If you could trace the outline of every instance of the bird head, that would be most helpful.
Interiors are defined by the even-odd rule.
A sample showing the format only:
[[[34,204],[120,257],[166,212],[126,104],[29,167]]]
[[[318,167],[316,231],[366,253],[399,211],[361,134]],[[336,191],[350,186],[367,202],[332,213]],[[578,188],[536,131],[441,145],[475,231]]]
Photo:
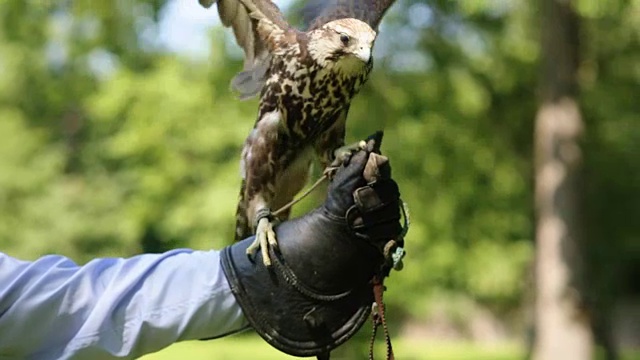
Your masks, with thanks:
[[[320,28],[312,31],[309,35],[310,36],[308,46],[309,52],[314,61],[324,67],[331,67],[347,73],[363,71],[361,70],[372,63],[372,48],[376,37],[376,33],[366,22],[351,18],[346,18],[329,22]]]

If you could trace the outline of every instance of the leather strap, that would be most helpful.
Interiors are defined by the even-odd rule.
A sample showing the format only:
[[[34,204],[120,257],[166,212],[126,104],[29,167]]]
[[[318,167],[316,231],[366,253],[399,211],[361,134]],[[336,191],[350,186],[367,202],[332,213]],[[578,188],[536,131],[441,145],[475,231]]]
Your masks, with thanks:
[[[385,315],[385,306],[383,300],[383,293],[385,289],[383,282],[383,278],[379,278],[376,275],[373,279],[373,290],[375,301],[373,308],[372,314],[373,330],[370,342],[369,356],[369,360],[374,360],[374,343],[378,327],[382,324],[385,338],[386,350],[386,360],[395,360]]]

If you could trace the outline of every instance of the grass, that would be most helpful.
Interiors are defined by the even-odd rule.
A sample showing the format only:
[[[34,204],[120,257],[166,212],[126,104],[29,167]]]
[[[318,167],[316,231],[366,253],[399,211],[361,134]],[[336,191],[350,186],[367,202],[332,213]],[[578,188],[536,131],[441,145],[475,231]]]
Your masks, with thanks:
[[[301,359],[286,355],[273,348],[255,334],[241,334],[221,339],[209,341],[192,341],[175,344],[158,352],[144,356],[141,360],[168,360],[179,359],[202,360],[226,360],[245,359],[260,360]],[[435,343],[397,338],[393,340],[395,357],[404,360],[520,360],[525,358],[524,349],[516,344],[495,346],[467,343]],[[347,353],[361,353],[359,349],[348,349],[352,351],[337,351],[330,357],[335,360],[344,359],[367,359],[364,352],[361,356],[345,355]],[[640,360],[640,352],[624,353],[621,360]],[[377,344],[375,358],[384,359],[384,348],[382,342]],[[341,350],[348,347],[352,344],[359,347],[361,344],[347,343],[342,346]],[[602,359],[598,355],[596,359]]]
[[[193,360],[215,360],[247,359],[258,360],[287,359],[301,359],[286,355],[273,348],[256,335],[251,336],[243,335],[238,335],[211,341],[191,341],[176,344],[158,352],[144,356],[141,360],[170,360],[183,358]],[[509,360],[522,359],[522,351],[516,345],[510,346],[502,346],[495,348],[470,344],[436,344],[398,339],[393,339],[394,352],[399,359],[408,360],[436,359],[443,360]],[[381,341],[376,348],[376,358],[384,358],[384,348]],[[332,359],[347,359],[354,356],[348,356],[337,352],[332,355]],[[349,347],[349,342],[342,347]],[[364,353],[360,358],[366,359]]]

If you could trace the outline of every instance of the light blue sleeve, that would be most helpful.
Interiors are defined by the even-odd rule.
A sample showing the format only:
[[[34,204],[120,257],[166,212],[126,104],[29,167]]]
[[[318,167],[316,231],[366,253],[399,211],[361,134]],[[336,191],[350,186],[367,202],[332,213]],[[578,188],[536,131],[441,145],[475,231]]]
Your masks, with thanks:
[[[116,258],[96,259],[80,267],[66,257],[49,255],[32,262],[19,261],[0,252],[0,359],[92,359],[135,358],[161,349],[177,341],[216,337],[246,329],[248,324],[233,296],[220,266],[218,251],[198,251],[179,249],[160,254],[145,254],[126,259]]]

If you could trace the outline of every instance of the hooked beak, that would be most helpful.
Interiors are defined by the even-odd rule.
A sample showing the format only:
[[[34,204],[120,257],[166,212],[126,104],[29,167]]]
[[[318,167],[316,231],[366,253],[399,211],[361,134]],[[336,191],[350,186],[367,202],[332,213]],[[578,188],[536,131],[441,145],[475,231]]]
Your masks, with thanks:
[[[371,58],[371,47],[364,46],[360,46],[354,55],[359,59],[365,63],[369,63],[369,62]]]

